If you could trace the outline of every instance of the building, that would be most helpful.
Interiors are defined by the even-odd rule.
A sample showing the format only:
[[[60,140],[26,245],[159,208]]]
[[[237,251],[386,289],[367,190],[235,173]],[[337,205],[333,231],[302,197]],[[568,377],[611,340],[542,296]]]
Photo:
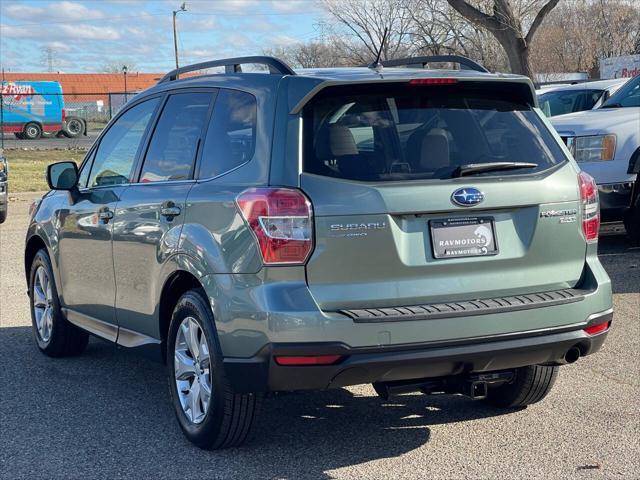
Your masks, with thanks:
[[[126,73],[126,94],[124,73],[25,73],[4,73],[4,82],[23,81],[56,81],[60,83],[64,97],[65,110],[69,113],[90,120],[102,122],[111,118],[134,93],[144,90],[154,85],[165,74],[159,73]]]
[[[4,73],[5,81],[58,81],[62,87],[66,102],[84,102],[101,100],[106,104],[108,100],[108,94],[123,94],[125,90],[124,74],[120,73]],[[127,92],[138,92],[154,85],[165,74],[161,73],[139,73],[135,72],[126,74]]]

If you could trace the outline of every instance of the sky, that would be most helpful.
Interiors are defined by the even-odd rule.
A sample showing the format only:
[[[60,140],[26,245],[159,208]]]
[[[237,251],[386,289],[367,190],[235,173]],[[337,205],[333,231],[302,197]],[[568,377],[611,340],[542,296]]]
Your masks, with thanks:
[[[0,0],[0,67],[9,72],[48,72],[48,50],[51,54],[54,71],[69,72],[98,72],[108,65],[130,64],[136,66],[135,70],[146,72],[163,72],[175,67],[172,28],[172,11],[180,8],[181,0],[78,0],[59,1],[37,0]],[[233,56],[261,54],[265,48],[287,45],[321,38],[325,16],[317,0],[193,0],[186,2],[187,11],[178,13],[177,20],[180,65]]]

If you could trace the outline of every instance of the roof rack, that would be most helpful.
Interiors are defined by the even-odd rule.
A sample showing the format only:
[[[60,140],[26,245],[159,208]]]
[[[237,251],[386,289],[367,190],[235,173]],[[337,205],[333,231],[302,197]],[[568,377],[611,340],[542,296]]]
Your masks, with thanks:
[[[158,84],[178,79],[180,74],[216,67],[225,67],[225,73],[242,73],[241,65],[246,64],[258,64],[268,66],[270,74],[295,75],[295,72],[287,64],[276,58],[268,56],[248,56],[246,57],[240,57],[216,60],[198,63],[178,68],[171,71],[159,80]]]
[[[411,57],[399,59],[383,61],[382,64],[385,67],[394,67],[416,65],[422,65],[422,67],[429,63],[443,62],[458,63],[462,69],[471,70],[484,73],[490,73],[487,69],[478,63],[466,57],[458,55],[433,55],[429,56]]]

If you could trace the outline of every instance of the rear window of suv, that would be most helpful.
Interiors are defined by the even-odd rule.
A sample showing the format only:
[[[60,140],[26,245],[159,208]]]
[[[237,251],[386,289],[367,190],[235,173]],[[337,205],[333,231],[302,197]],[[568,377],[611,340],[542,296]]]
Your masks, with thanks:
[[[519,100],[519,95],[498,83],[485,87],[470,82],[466,84],[425,86],[379,84],[362,86],[333,87],[322,90],[304,109],[304,170],[309,173],[359,181],[391,181],[421,179],[450,179],[457,168],[464,165],[500,162],[528,162],[538,164],[536,168],[495,171],[476,174],[498,176],[537,173],[565,161],[566,157],[542,121],[529,105]]]

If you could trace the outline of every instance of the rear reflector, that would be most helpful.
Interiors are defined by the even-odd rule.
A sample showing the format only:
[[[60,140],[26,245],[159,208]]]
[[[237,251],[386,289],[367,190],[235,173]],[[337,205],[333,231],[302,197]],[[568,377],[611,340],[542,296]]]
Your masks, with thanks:
[[[600,224],[600,215],[599,208],[598,189],[595,181],[591,176],[584,172],[580,172],[578,177],[579,183],[582,208],[582,226],[585,239],[590,242],[594,242],[598,240],[598,236]]]
[[[595,335],[603,332],[609,329],[610,325],[611,325],[611,321],[608,321],[603,323],[591,326],[584,329],[585,332],[589,335]]]
[[[325,365],[331,365],[337,362],[342,356],[340,355],[321,355],[319,356],[278,356],[274,357],[275,361],[278,365],[289,366]]]
[[[250,188],[239,195],[236,200],[240,212],[256,236],[264,264],[303,264],[307,259],[313,248],[313,216],[311,203],[301,191],[295,189],[281,188]]]
[[[420,79],[413,79],[409,81],[409,85],[441,85],[454,84],[458,82],[458,80],[454,78],[422,78]]]

